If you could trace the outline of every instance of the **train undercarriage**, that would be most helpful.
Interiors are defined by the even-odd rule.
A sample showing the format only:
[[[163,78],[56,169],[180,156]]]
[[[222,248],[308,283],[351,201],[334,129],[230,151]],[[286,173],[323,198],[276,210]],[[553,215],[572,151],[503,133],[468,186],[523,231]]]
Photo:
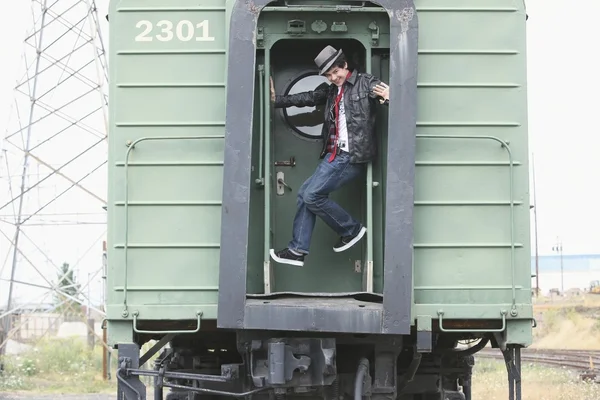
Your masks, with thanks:
[[[492,346],[499,347],[494,336],[484,336],[470,347],[460,348],[458,338],[450,335],[438,337],[430,351],[421,351],[414,336],[351,335],[329,335],[305,333],[299,337],[296,332],[241,331],[239,332],[212,332],[196,336],[170,334],[163,337],[146,354],[140,355],[138,344],[120,344],[118,350],[118,400],[145,399],[191,400],[203,398],[241,398],[261,400],[321,399],[326,400],[364,399],[379,400],[471,400],[472,374],[475,353],[491,342]],[[521,400],[520,347],[507,347],[502,350],[507,368],[510,400]],[[153,377],[152,393],[140,379],[143,375]]]

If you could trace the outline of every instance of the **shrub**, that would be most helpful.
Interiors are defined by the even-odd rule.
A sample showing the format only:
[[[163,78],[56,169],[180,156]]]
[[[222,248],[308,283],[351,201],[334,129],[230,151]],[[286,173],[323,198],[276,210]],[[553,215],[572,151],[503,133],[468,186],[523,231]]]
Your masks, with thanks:
[[[102,377],[102,345],[96,345],[93,350],[89,349],[85,338],[42,338],[27,351],[17,355],[5,355],[3,361],[5,369],[0,376],[0,391],[7,390],[47,389],[53,390],[61,388],[65,390],[74,389],[86,392],[97,389],[101,386],[111,387],[114,382],[103,382]],[[113,356],[110,368],[113,372],[116,362]],[[83,382],[87,387],[81,387]]]

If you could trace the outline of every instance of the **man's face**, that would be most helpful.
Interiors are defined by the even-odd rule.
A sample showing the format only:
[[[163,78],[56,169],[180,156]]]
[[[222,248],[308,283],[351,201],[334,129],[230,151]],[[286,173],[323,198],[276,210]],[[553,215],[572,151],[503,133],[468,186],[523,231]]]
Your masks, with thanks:
[[[343,68],[335,66],[329,70],[325,74],[326,78],[332,83],[339,87],[345,82],[347,74],[348,74],[347,63],[345,63]]]

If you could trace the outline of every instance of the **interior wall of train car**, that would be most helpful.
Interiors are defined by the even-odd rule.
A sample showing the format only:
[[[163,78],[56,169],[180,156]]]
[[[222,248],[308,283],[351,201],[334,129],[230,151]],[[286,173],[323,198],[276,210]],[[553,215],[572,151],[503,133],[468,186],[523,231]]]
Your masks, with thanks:
[[[262,12],[257,25],[265,47],[257,49],[252,146],[252,183],[250,199],[250,231],[248,245],[247,291],[253,294],[265,293],[265,280],[271,280],[270,292],[340,293],[364,291],[365,268],[368,261],[373,263],[373,292],[383,293],[383,257],[388,114],[386,106],[376,105],[377,115],[376,129],[377,157],[372,163],[372,178],[368,178],[367,167],[363,175],[329,196],[370,229],[361,242],[345,252],[337,253],[331,248],[340,237],[318,217],[312,237],[310,251],[302,268],[278,264],[269,258],[268,248],[280,249],[287,246],[292,236],[292,227],[297,205],[298,190],[317,168],[322,144],[321,135],[325,106],[276,108],[264,101],[266,96],[270,96],[268,85],[271,76],[277,96],[324,88],[330,84],[325,77],[318,74],[314,59],[325,46],[331,45],[344,51],[350,68],[377,76],[385,82],[389,82],[389,19],[385,11],[364,13],[298,12],[291,8],[288,12]],[[372,206],[367,203],[367,190],[372,192]],[[270,189],[265,191],[265,179],[269,179]],[[298,34],[290,34],[291,29],[298,29]]]

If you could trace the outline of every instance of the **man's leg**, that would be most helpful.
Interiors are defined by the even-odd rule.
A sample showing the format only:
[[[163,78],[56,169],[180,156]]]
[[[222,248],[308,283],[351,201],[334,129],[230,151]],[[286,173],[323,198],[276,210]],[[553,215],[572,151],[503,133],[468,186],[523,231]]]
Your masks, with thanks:
[[[311,211],[308,208],[304,199],[304,194],[306,189],[310,184],[316,175],[318,180],[318,168],[303,184],[298,191],[297,202],[297,211],[293,221],[292,238],[287,247],[295,252],[306,255],[309,253],[309,249],[316,219],[316,215]]]
[[[316,220],[316,216],[306,206],[303,196],[305,190],[315,175],[318,174],[318,168],[301,186],[298,191],[297,202],[297,208],[293,223],[293,237],[287,248],[275,252],[272,248],[269,253],[273,259],[278,262],[298,266],[303,266],[304,260],[304,256],[308,254],[313,230]]]
[[[338,252],[346,250],[351,247],[361,239],[366,231],[362,224],[354,219],[349,213],[338,204],[329,198],[329,194],[357,178],[364,170],[364,164],[351,164],[349,161],[350,155],[343,151],[331,164],[327,160],[319,165],[318,174],[309,183],[304,192],[304,201],[308,210],[317,215],[329,226],[340,235],[341,239],[334,247],[334,251]]]
[[[312,176],[305,181],[298,193],[297,210],[293,226],[293,237],[287,248],[277,252],[271,251],[272,258],[278,262],[299,266],[303,266],[304,256],[308,253],[317,214],[333,229],[341,236],[344,243],[336,245],[335,251],[341,251],[350,247],[364,236],[365,228],[336,203],[328,199],[328,195],[359,176],[364,168],[363,164],[349,164],[349,155],[345,153],[340,153],[333,162],[329,163],[327,154],[321,162]]]

